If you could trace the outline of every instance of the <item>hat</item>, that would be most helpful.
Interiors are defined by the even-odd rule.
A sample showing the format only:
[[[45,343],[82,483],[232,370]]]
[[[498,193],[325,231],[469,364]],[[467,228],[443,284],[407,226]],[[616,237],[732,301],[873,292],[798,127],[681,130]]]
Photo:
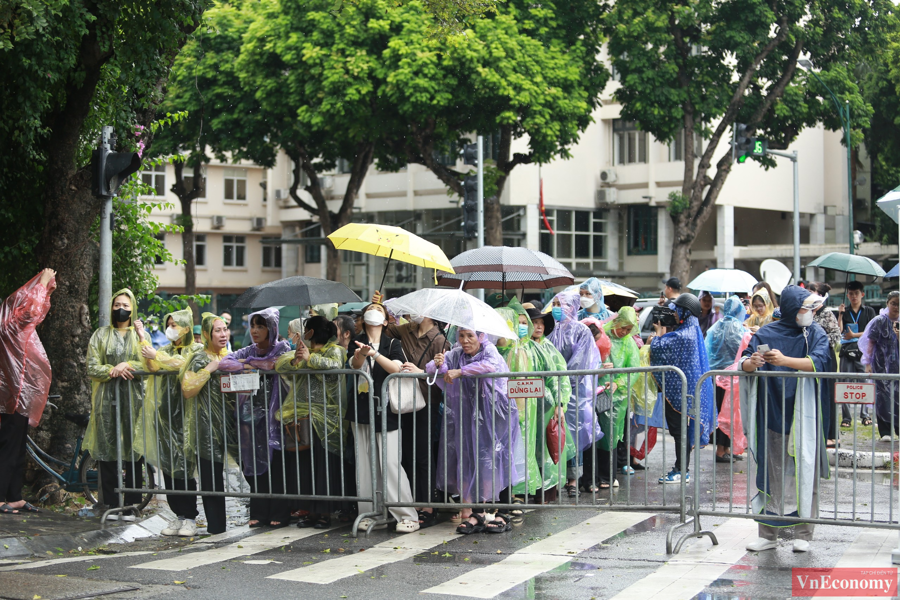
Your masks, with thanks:
[[[201,325],[196,325],[194,326],[193,327],[193,334],[196,335],[201,335],[202,331]]]
[[[551,315],[543,313],[531,304],[527,304],[523,305],[529,318],[533,321],[536,319],[542,319],[544,324],[544,337],[549,336],[555,327],[556,321]]]
[[[485,302],[493,308],[498,308],[502,304],[509,302],[510,298],[503,294],[499,292],[495,292],[485,297]]]
[[[826,299],[818,294],[811,294],[805,298],[802,304],[802,308],[807,310],[813,311],[817,309],[823,305]]]
[[[669,287],[676,291],[680,291],[682,287],[680,280],[676,277],[672,277],[665,281],[664,282],[665,286]]]

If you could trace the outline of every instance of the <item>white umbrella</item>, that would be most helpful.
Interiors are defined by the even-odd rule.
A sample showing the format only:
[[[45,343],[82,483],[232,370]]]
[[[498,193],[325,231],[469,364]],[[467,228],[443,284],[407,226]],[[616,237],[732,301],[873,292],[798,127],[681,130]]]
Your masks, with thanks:
[[[390,301],[390,309],[397,314],[411,314],[429,318],[462,328],[506,338],[517,338],[516,334],[510,330],[506,320],[487,304],[462,290],[429,288],[416,291]]]
[[[702,273],[689,283],[687,287],[694,290],[718,293],[749,293],[758,280],[746,271],[735,269],[712,269]]]

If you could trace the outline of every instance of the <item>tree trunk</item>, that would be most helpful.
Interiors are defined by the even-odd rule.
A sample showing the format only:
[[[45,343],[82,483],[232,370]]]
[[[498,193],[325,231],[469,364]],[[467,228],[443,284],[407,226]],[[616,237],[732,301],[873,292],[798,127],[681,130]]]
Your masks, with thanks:
[[[327,262],[326,267],[326,279],[333,281],[340,281],[341,264],[339,251],[330,243],[325,243],[326,253],[326,258]]]
[[[690,279],[690,263],[691,249],[695,236],[686,225],[680,223],[677,219],[675,222],[672,251],[670,263],[670,275],[676,277],[685,285]]]
[[[199,159],[192,169],[192,186],[190,190],[186,189],[183,175],[184,161],[174,161],[175,182],[171,189],[179,198],[181,209],[181,215],[183,258],[185,262],[185,295],[193,295],[197,294],[196,281],[196,259],[194,251],[194,243],[195,239],[192,215],[192,204],[202,191],[204,183],[201,176],[201,165]],[[200,323],[200,307],[193,301],[187,302],[192,310],[195,325]]]
[[[502,221],[502,210],[499,195],[484,199],[484,243],[488,246],[503,246]]]

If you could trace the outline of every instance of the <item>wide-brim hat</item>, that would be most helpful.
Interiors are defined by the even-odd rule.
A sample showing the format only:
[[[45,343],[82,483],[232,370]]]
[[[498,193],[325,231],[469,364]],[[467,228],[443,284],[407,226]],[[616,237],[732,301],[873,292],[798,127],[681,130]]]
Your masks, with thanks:
[[[536,319],[542,319],[544,324],[544,337],[549,336],[555,327],[556,322],[551,313],[543,313],[532,305],[528,304],[523,305],[529,318],[533,321]]]

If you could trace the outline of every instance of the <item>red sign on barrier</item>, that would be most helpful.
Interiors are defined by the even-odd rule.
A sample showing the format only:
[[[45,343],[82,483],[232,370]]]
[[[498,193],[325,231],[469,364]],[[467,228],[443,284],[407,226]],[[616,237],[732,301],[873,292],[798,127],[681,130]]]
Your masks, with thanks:
[[[543,398],[545,394],[544,380],[539,378],[537,379],[508,379],[508,397],[514,399],[537,398]]]
[[[843,383],[839,382],[835,384],[835,403],[851,403],[870,404],[875,402],[875,384],[861,382]]]
[[[898,586],[898,572],[896,568],[794,568],[791,575],[792,585],[792,597],[896,597]]]

